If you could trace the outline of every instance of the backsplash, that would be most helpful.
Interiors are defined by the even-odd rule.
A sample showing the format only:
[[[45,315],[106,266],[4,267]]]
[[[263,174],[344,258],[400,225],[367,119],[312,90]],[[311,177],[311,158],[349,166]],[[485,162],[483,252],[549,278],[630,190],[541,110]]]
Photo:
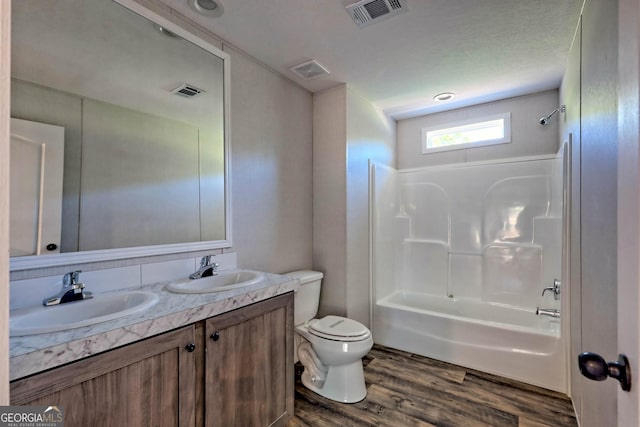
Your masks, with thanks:
[[[121,267],[90,271],[80,273],[80,282],[84,283],[87,290],[96,294],[124,289],[134,288],[165,281],[169,281],[184,278],[195,271],[199,265],[201,257],[197,257]],[[58,292],[62,285],[62,275],[58,275],[22,280],[15,280],[10,282],[10,309],[13,310],[42,304],[42,300]],[[233,269],[237,267],[237,257],[235,252],[215,255],[213,261],[220,265],[219,270]]]

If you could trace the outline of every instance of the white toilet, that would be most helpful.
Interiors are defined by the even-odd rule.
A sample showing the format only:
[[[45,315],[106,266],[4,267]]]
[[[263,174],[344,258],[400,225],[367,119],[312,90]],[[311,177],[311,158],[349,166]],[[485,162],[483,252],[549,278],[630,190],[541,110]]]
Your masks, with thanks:
[[[323,273],[306,270],[287,273],[287,276],[299,279],[300,287],[294,297],[294,317],[296,337],[296,350],[298,358],[305,368],[301,378],[304,385],[316,393],[332,400],[345,403],[354,403],[363,400],[367,395],[361,358],[367,354],[373,345],[372,335],[368,328],[357,321],[337,316],[328,316],[315,320],[318,308]]]

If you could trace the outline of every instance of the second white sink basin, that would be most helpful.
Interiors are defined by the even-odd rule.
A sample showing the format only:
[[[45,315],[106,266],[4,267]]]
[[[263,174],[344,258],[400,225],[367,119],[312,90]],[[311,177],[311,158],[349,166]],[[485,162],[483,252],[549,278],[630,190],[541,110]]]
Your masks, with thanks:
[[[217,292],[239,288],[251,285],[260,281],[263,277],[262,273],[250,271],[232,271],[228,272],[222,272],[215,276],[211,276],[198,279],[185,279],[172,282],[166,287],[169,291],[177,293],[204,293]]]
[[[67,330],[95,324],[112,320],[145,310],[157,303],[159,298],[155,293],[142,291],[128,291],[109,294],[97,295],[90,299],[61,304],[56,306],[15,310],[10,313],[10,336],[22,336]]]

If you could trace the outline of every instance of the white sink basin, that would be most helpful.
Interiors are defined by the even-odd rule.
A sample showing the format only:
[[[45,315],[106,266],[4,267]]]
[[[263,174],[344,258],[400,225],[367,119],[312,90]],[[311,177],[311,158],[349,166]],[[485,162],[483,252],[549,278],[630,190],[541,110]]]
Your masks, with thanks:
[[[112,320],[145,310],[156,304],[159,298],[155,293],[140,291],[130,291],[110,294],[96,295],[91,299],[67,303],[49,307],[43,307],[15,310],[10,313],[10,336],[22,336],[67,330],[95,324]]]
[[[211,276],[199,279],[185,279],[172,282],[166,287],[169,291],[177,293],[204,293],[217,292],[240,288],[254,284],[260,281],[263,277],[262,273],[250,271],[235,271],[231,272],[222,272],[215,276]]]

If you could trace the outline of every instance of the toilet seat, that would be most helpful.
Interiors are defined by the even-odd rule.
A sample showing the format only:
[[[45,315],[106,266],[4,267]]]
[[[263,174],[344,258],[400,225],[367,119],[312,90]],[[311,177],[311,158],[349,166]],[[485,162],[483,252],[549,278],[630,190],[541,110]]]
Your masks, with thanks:
[[[354,320],[338,316],[329,315],[321,319],[312,320],[308,325],[308,330],[310,334],[318,337],[335,341],[348,342],[367,340],[372,334],[367,327],[360,323]]]

